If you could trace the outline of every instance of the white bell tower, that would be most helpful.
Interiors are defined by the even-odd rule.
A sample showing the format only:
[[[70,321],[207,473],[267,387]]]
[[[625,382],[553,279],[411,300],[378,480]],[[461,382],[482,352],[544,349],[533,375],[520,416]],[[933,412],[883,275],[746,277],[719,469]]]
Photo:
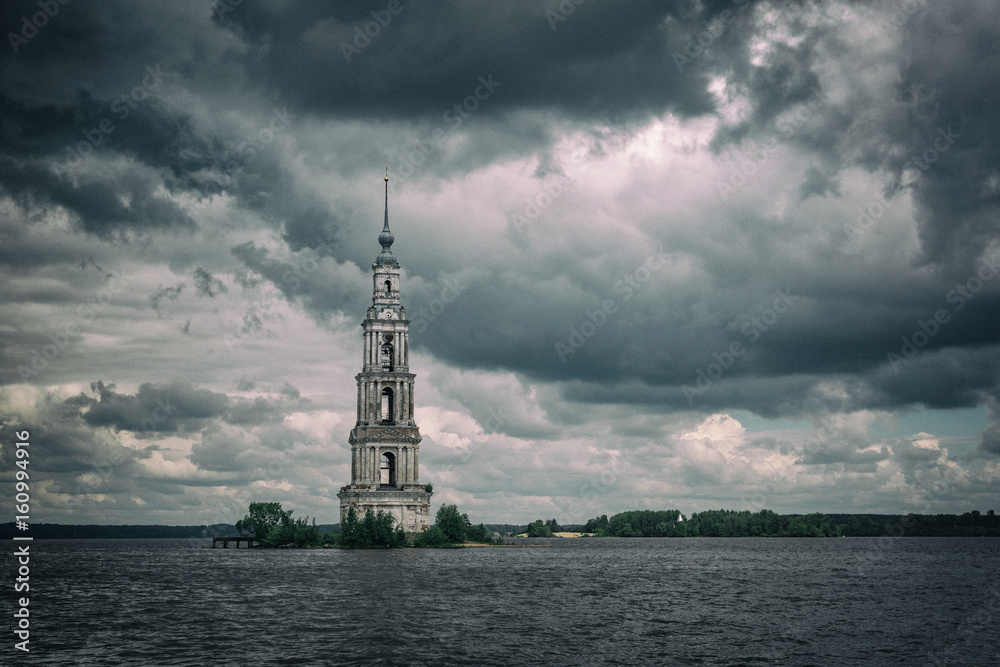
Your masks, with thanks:
[[[342,488],[338,496],[341,502],[341,522],[351,506],[362,516],[369,510],[390,512],[406,533],[422,532],[430,526],[430,494],[419,480],[419,445],[421,437],[413,416],[415,375],[409,372],[409,322],[400,301],[400,267],[390,248],[394,241],[388,222],[388,176],[385,172],[385,216],[383,229],[378,239],[382,249],[373,266],[373,301],[362,324],[363,351],[361,372],[357,376],[357,422],[350,434],[352,461],[351,483]]]

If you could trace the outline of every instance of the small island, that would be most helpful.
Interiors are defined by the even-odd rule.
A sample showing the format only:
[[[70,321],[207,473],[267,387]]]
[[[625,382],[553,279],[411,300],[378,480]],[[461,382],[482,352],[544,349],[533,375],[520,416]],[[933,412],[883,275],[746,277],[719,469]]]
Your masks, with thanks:
[[[292,518],[292,512],[283,510],[278,502],[256,502],[250,504],[248,514],[236,523],[236,528],[244,538],[254,539],[262,548],[324,548],[371,549],[408,547],[427,548],[454,548],[470,545],[482,546],[503,544],[503,538],[490,534],[482,523],[473,526],[467,514],[459,513],[457,505],[443,505],[438,509],[433,526],[418,534],[406,534],[391,514],[383,511],[367,511],[362,517],[351,507],[337,531],[321,533],[313,520],[311,524],[308,518]]]

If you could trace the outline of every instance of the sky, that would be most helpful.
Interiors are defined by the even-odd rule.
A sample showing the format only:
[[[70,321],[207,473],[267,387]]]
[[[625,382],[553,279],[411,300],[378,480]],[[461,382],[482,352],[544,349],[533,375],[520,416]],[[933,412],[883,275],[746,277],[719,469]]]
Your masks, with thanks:
[[[187,2],[34,0],[2,3],[0,65],[0,492],[14,497],[17,432],[29,430],[31,522],[182,525],[235,522],[253,501],[271,501],[323,523],[337,522],[339,488],[348,483],[361,336],[383,217],[385,168],[389,175],[389,213],[410,327],[422,481],[434,484],[433,508],[453,502],[474,521],[580,523],[600,514],[646,509],[932,514],[997,509],[1000,454],[1000,6],[991,0],[789,1],[314,2],[303,0]]]

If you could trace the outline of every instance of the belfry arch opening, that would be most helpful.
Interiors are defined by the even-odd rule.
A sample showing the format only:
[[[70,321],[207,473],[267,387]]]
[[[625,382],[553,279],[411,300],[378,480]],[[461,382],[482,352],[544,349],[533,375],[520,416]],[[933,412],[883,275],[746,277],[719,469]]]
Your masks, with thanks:
[[[387,299],[391,296],[391,282],[390,280],[386,280],[384,284],[385,290],[384,294]]]
[[[396,458],[394,454],[390,452],[382,453],[380,468],[380,485],[396,486]]]
[[[390,343],[384,343],[381,347],[381,365],[383,371],[392,371],[394,368],[394,346]]]
[[[381,399],[381,404],[380,419],[382,423],[389,424],[393,423],[394,394],[391,388],[386,387],[382,390]]]

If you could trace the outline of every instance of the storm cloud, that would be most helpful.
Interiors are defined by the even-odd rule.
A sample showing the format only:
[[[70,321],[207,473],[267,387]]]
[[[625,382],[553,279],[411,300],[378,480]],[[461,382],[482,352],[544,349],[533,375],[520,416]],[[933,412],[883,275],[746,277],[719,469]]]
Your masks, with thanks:
[[[346,437],[354,422],[361,322],[371,297],[370,263],[378,253],[388,166],[388,204],[412,341],[423,471],[439,495],[485,521],[556,515],[564,522],[623,509],[676,507],[687,512],[766,499],[776,511],[983,511],[1000,473],[997,397],[1000,393],[1000,150],[998,140],[1000,9],[986,0],[892,3],[724,0],[708,2],[364,2],[68,3],[36,26],[37,2],[17,0],[0,9],[7,44],[0,51],[0,310],[0,432],[31,427],[48,443],[36,469],[53,480],[38,509],[52,521],[108,515],[124,522],[218,522],[236,500],[275,499],[331,521],[349,470]]]

